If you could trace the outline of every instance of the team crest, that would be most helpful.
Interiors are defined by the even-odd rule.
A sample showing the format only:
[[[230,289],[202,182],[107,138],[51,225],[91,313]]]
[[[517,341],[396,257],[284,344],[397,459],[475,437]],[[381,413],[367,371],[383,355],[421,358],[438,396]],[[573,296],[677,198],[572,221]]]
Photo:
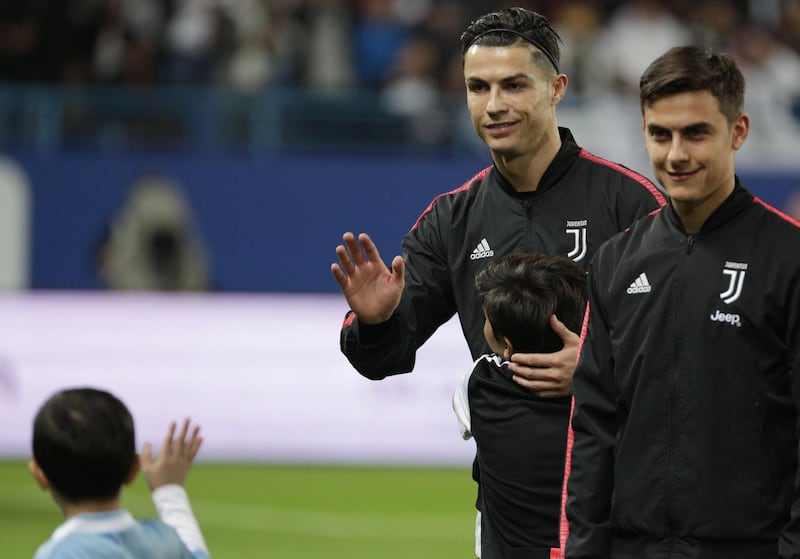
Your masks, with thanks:
[[[726,262],[723,271],[723,275],[728,277],[728,285],[726,289],[720,293],[720,297],[724,303],[729,304],[735,302],[741,295],[743,288],[743,284],[748,266],[746,263]]]
[[[568,220],[566,223],[566,234],[571,237],[573,244],[573,248],[568,252],[567,256],[576,262],[580,261],[586,256],[587,250],[587,220],[576,220],[572,221]]]

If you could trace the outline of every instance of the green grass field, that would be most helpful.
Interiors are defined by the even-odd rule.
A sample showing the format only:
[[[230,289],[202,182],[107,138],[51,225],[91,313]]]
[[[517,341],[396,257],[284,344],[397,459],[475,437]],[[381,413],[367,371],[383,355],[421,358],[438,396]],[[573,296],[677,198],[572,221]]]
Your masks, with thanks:
[[[326,467],[212,464],[198,463],[192,471],[187,486],[196,515],[203,529],[210,550],[214,559],[375,559],[441,559],[473,557],[474,504],[475,488],[468,469]],[[30,558],[38,545],[48,538],[61,519],[48,494],[41,492],[30,477],[23,462],[0,462],[0,537],[4,559]],[[123,492],[123,505],[138,517],[155,517],[155,512],[144,481],[140,477]]]

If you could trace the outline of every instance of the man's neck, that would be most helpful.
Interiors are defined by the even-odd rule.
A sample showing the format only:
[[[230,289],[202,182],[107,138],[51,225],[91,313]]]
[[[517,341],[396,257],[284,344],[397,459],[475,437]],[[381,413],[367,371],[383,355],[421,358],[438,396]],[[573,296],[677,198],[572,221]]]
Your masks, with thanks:
[[[515,157],[509,158],[497,153],[492,154],[494,162],[500,172],[518,192],[529,192],[537,190],[543,176],[561,148],[561,140],[556,129],[555,137],[543,142],[541,146],[533,154],[526,154]]]
[[[705,223],[714,212],[730,197],[733,192],[736,184],[732,181],[730,186],[719,190],[706,198],[701,200],[694,200],[684,201],[671,199],[671,203],[683,226],[686,233],[692,235],[699,233]]]

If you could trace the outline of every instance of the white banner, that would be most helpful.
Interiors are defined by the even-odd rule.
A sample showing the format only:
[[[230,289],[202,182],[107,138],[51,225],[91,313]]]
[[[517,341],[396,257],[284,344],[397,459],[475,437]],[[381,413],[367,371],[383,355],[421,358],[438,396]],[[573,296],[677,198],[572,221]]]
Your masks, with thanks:
[[[0,295],[0,458],[28,458],[33,419],[38,407],[54,392],[64,387],[91,386],[109,390],[125,402],[135,418],[138,448],[147,440],[159,446],[169,421],[189,416],[201,425],[205,440],[201,460],[297,463],[335,463],[425,465],[469,465],[474,452],[474,443],[461,440],[451,405],[452,392],[472,363],[456,319],[442,327],[418,353],[416,371],[375,382],[361,377],[339,351],[338,334],[347,307],[341,295],[256,294],[206,295],[114,294],[102,292],[28,292]]]

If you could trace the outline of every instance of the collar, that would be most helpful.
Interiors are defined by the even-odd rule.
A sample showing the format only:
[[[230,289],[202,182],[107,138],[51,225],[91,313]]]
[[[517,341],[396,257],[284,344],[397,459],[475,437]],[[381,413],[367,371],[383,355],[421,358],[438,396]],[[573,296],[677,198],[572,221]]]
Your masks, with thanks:
[[[513,380],[513,374],[508,368],[511,361],[504,359],[502,355],[495,353],[491,353],[484,356],[486,360],[490,363],[492,367],[496,370],[503,376],[510,380]]]
[[[743,186],[740,179],[737,174],[735,177],[735,183],[734,190],[723,202],[709,217],[702,226],[700,231],[696,236],[702,235],[718,229],[733,219],[746,209],[752,206],[754,199],[753,195]],[[671,203],[668,203],[666,213],[671,223],[681,230],[685,232],[681,221],[674,209]]]
[[[545,171],[536,190],[531,192],[518,192],[494,165],[492,170],[497,179],[498,184],[510,195],[520,198],[526,198],[536,196],[550,189],[560,182],[565,175],[573,168],[574,161],[578,158],[581,149],[577,144],[570,130],[564,127],[559,127],[559,135],[562,143],[559,150]]]
[[[62,523],[54,532],[51,539],[57,541],[73,533],[86,533],[93,534],[119,532],[131,527],[135,525],[136,521],[130,513],[123,509],[118,509],[114,511],[93,513],[85,513],[74,516]]]

